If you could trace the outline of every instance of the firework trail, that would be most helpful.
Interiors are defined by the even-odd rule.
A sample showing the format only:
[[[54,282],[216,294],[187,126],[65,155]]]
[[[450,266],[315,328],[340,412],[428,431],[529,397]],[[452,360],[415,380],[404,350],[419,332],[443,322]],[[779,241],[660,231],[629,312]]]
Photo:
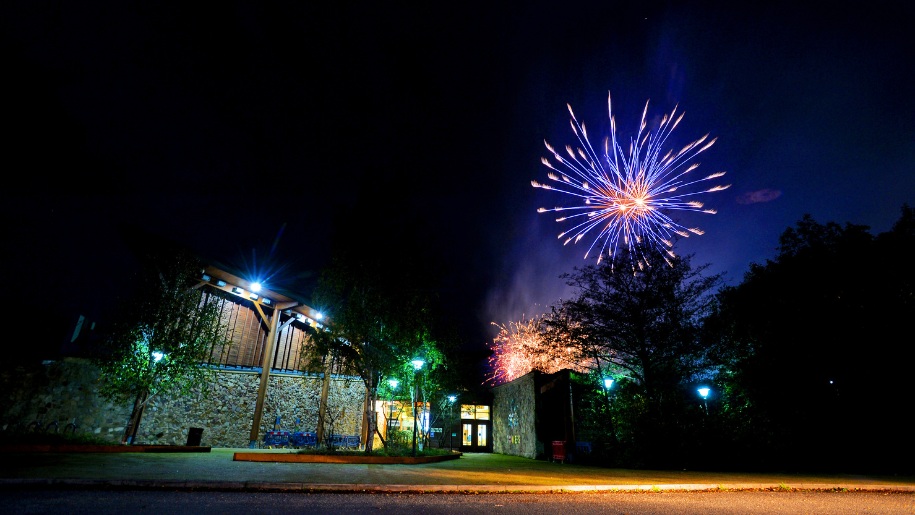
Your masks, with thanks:
[[[703,203],[694,199],[699,195],[726,189],[731,185],[718,185],[706,188],[703,183],[722,177],[726,172],[718,172],[696,180],[689,175],[700,163],[686,164],[692,159],[713,145],[717,138],[708,141],[708,133],[675,153],[669,150],[661,157],[661,150],[670,134],[683,118],[682,113],[677,116],[677,107],[663,119],[655,130],[646,130],[647,101],[644,108],[637,136],[630,140],[628,158],[617,140],[616,124],[608,92],[608,111],[611,123],[610,136],[604,138],[603,152],[599,155],[591,145],[584,125],[577,120],[569,104],[570,124],[581,146],[574,149],[570,144],[565,147],[567,157],[563,157],[548,142],[543,141],[554,161],[544,157],[540,161],[551,170],[547,177],[557,185],[531,181],[532,187],[562,192],[580,204],[551,208],[539,208],[538,212],[572,212],[556,218],[557,222],[571,221],[575,226],[557,235],[559,239],[566,238],[564,243],[577,242],[593,229],[599,232],[584,255],[586,259],[600,242],[597,263],[601,261],[606,250],[607,257],[612,257],[624,246],[633,249],[645,248],[660,251],[667,262],[675,255],[672,250],[674,235],[688,237],[690,233],[700,235],[704,232],[696,227],[689,228],[679,225],[667,213],[674,210],[693,211],[715,214],[716,210],[704,208]],[[637,249],[634,257],[640,266],[645,261]]]

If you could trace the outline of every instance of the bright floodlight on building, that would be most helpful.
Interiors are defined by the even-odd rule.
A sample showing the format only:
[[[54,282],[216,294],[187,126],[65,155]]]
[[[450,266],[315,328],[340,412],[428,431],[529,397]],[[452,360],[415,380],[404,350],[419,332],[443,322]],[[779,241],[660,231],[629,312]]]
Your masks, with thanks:
[[[259,292],[260,291],[262,287],[261,283],[257,282],[253,282],[250,286],[251,291],[255,292]]]
[[[318,311],[315,315],[316,320],[320,320],[323,319],[323,314],[319,312]]]

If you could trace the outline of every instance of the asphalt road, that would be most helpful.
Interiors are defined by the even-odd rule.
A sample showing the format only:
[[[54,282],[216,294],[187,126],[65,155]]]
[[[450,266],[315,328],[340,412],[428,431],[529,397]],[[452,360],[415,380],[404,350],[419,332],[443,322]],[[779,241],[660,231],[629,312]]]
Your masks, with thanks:
[[[915,514],[915,493],[901,493],[822,491],[641,492],[606,492],[519,494],[480,494],[300,493],[210,492],[121,490],[29,489],[12,491],[0,490],[3,513],[28,514],[169,514],[214,514],[223,515],[265,513],[272,515],[295,514],[435,514],[440,513],[526,515],[628,514],[683,515],[737,514],[762,515],[829,514],[833,515],[888,514]]]

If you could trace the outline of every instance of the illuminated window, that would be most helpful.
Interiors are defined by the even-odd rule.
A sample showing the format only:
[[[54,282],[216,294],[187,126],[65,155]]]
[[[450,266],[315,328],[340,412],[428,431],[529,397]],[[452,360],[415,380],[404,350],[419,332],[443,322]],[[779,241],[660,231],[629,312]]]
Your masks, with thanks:
[[[490,420],[490,407],[487,405],[465,405],[461,404],[461,419]]]

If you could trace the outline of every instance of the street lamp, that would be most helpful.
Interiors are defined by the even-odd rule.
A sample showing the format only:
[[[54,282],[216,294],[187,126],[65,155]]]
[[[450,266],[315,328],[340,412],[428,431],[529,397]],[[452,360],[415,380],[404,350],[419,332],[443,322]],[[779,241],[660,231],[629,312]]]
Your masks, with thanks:
[[[702,398],[705,411],[706,414],[708,414],[707,402],[707,398],[710,392],[710,388],[706,387],[700,387],[697,391]]]
[[[415,458],[417,454],[417,428],[418,424],[417,413],[417,401],[419,397],[419,384],[417,378],[417,374],[422,368],[425,362],[422,358],[416,358],[411,361],[414,367],[414,388],[413,411],[413,432],[412,455]]]
[[[612,377],[605,377],[603,380],[603,384],[606,392],[607,406],[608,413],[607,414],[608,429],[611,441],[615,446],[616,440],[616,435],[613,421],[612,406],[612,399],[611,390],[612,386],[615,381]]]
[[[399,381],[396,379],[389,379],[388,382],[391,389],[391,398],[389,402],[389,408],[390,414],[388,418],[386,437],[390,441],[391,428],[393,423],[394,413],[394,392],[399,384]]]
[[[453,422],[453,406],[456,400],[456,395],[448,395],[449,407],[449,450],[453,452],[453,438],[455,430]]]

